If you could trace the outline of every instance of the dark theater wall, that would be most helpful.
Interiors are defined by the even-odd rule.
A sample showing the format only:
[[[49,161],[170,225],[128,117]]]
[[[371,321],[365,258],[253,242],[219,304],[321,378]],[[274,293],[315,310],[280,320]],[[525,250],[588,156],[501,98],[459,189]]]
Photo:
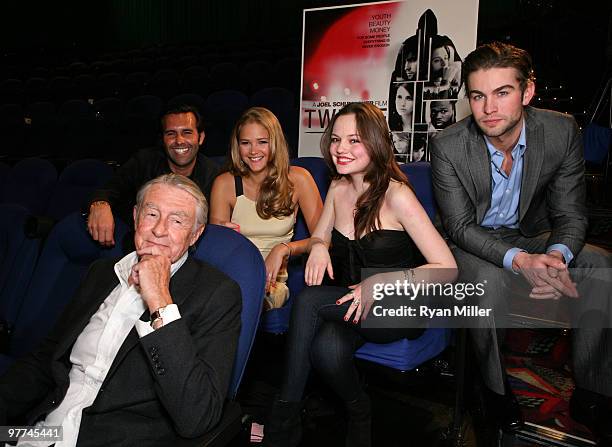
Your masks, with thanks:
[[[34,48],[43,45],[49,48],[89,50],[117,50],[144,47],[153,45],[189,42],[228,42],[248,39],[261,40],[283,40],[288,38],[299,39],[301,35],[301,16],[302,2],[271,0],[217,0],[213,1],[193,0],[112,0],[93,2],[63,0],[59,2],[38,2],[34,4],[18,1],[3,2],[3,12],[0,16],[0,34],[2,50],[6,52]]]

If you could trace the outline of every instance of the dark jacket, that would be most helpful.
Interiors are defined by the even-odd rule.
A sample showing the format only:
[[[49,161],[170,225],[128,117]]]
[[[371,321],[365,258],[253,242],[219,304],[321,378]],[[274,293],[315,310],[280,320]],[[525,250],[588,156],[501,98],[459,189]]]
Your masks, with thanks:
[[[207,264],[189,258],[170,280],[170,292],[181,313],[181,318],[142,338],[132,329],[120,348],[93,404],[84,410],[79,433],[78,446],[136,445],[140,446],[173,445],[184,438],[198,437],[212,428],[219,421],[228,389],[240,328],[241,296],[239,286],[224,274]],[[102,260],[93,264],[84,281],[52,332],[36,351],[15,363],[0,380],[0,424],[30,425],[43,418],[61,402],[69,387],[70,355],[74,342],[102,303],[118,283],[113,267],[117,260]],[[146,310],[141,319],[148,320],[150,314]]]
[[[107,201],[111,206],[114,216],[119,217],[126,223],[130,224],[133,220],[132,211],[136,201],[136,195],[141,186],[148,181],[157,177],[171,172],[167,159],[167,155],[161,147],[155,147],[140,150],[116,171],[113,177],[102,189],[96,190],[87,204],[85,211],[89,211],[89,205],[95,201]],[[194,169],[190,177],[200,188],[209,201],[213,181],[218,173],[218,168],[216,164],[205,156],[198,152]]]

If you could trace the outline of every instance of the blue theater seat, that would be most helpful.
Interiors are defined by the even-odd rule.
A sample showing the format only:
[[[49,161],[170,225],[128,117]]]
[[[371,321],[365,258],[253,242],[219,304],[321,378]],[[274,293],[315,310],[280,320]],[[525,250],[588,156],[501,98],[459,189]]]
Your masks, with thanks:
[[[56,220],[58,220],[73,212],[81,210],[83,206],[93,191],[107,183],[113,175],[113,170],[108,164],[96,159],[85,159],[74,162],[65,168],[61,173],[47,207],[46,215]]]
[[[229,397],[234,399],[245,367],[259,322],[265,287],[265,266],[259,250],[245,237],[233,230],[222,226],[209,224],[198,244],[194,254],[195,258],[207,262],[222,271],[239,284],[242,294],[241,332],[229,392]]]
[[[241,330],[228,394],[221,421],[215,428],[193,444],[210,447],[227,445],[239,433],[241,426],[242,411],[235,399],[255,337],[261,312],[265,287],[265,266],[259,250],[244,236],[226,227],[209,224],[197,246],[194,256],[199,259],[209,263],[225,273],[239,284],[242,295]]]
[[[305,285],[304,278],[304,260],[302,256],[298,257],[293,257],[289,260],[288,269],[289,276],[287,284],[290,291],[289,299],[283,307],[266,311],[262,317],[261,328],[264,332],[276,334],[287,332],[292,303],[292,299],[298,295]],[[308,170],[313,177],[323,201],[324,202],[330,182],[329,171],[323,159],[319,157],[299,157],[291,160],[292,165],[301,167]],[[298,214],[294,232],[293,240],[301,240],[311,237],[303,216],[300,210]]]
[[[28,209],[32,214],[39,215],[43,214],[50,196],[53,191],[57,178],[57,170],[50,161],[38,158],[26,158],[14,165],[11,169],[6,178],[4,187],[0,199],[0,203],[12,203],[21,205]]]
[[[17,317],[9,351],[10,356],[14,358],[21,357],[33,349],[48,333],[66,305],[72,297],[91,263],[97,259],[104,257],[119,257],[123,255],[121,243],[129,228],[121,220],[116,220],[115,235],[116,244],[112,249],[104,248],[92,240],[86,228],[86,223],[80,213],[74,213],[69,215],[54,226],[45,243],[28,287],[24,292],[23,303]]]
[[[30,213],[27,209],[19,205],[11,204],[0,204],[0,321],[7,327],[13,327],[22,304],[23,292],[28,287],[38,256],[41,240],[28,238],[25,233],[24,228],[25,223]]]

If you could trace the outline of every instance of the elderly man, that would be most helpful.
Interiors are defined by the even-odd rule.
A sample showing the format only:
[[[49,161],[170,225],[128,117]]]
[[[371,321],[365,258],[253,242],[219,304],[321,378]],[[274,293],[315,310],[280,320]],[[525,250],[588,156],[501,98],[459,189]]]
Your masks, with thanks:
[[[144,183],[160,175],[170,172],[188,177],[196,183],[208,200],[213,181],[219,171],[215,163],[200,153],[199,149],[205,138],[203,121],[197,109],[187,105],[168,108],[161,118],[163,150],[157,147],[142,149],[119,168],[111,180],[103,188],[96,191],[92,196],[85,211],[89,213],[88,222],[88,229],[94,240],[105,246],[115,245],[113,235],[116,215],[129,222],[136,192]]]
[[[194,438],[206,433],[219,421],[227,391],[240,329],[241,298],[238,285],[219,271],[188,256],[188,248],[194,244],[204,229],[207,213],[207,203],[200,189],[186,177],[168,173],[147,183],[139,190],[133,213],[135,225],[135,251],[118,261],[102,260],[93,264],[84,281],[52,332],[35,352],[17,362],[0,380],[0,424],[35,425],[42,427],[63,426],[62,446],[155,445],[172,445],[184,438]],[[17,445],[28,445],[24,440]]]
[[[487,284],[487,298],[503,313],[510,296],[505,285],[522,282],[532,300],[558,300],[563,296],[571,298],[576,329],[573,334],[573,370],[576,386],[571,403],[572,416],[592,429],[606,442],[612,443],[610,402],[612,398],[612,332],[609,325],[611,303],[610,292],[612,257],[605,251],[585,243],[587,224],[585,201],[584,163],[581,140],[575,120],[569,115],[533,108],[529,104],[535,93],[535,79],[529,54],[525,51],[508,44],[496,42],[479,47],[465,58],[463,68],[472,115],[439,133],[432,141],[432,165],[434,190],[444,226],[453,244],[453,251],[463,280]],[[496,331],[483,320],[488,325],[472,332],[476,353],[481,361],[481,370],[503,427],[513,430],[521,425],[521,417],[503,371]]]

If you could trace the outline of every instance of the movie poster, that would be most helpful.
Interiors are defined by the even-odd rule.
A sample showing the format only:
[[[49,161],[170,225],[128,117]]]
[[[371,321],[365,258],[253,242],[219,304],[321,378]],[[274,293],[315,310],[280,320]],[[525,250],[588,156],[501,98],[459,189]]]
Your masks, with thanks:
[[[319,144],[322,133],[336,111],[349,102],[372,102],[384,112],[392,134],[397,161],[401,163],[429,160],[428,143],[437,132],[469,114],[461,73],[462,60],[476,46],[478,0],[410,0],[372,3],[305,10],[303,17],[303,50],[299,156],[320,156]]]

